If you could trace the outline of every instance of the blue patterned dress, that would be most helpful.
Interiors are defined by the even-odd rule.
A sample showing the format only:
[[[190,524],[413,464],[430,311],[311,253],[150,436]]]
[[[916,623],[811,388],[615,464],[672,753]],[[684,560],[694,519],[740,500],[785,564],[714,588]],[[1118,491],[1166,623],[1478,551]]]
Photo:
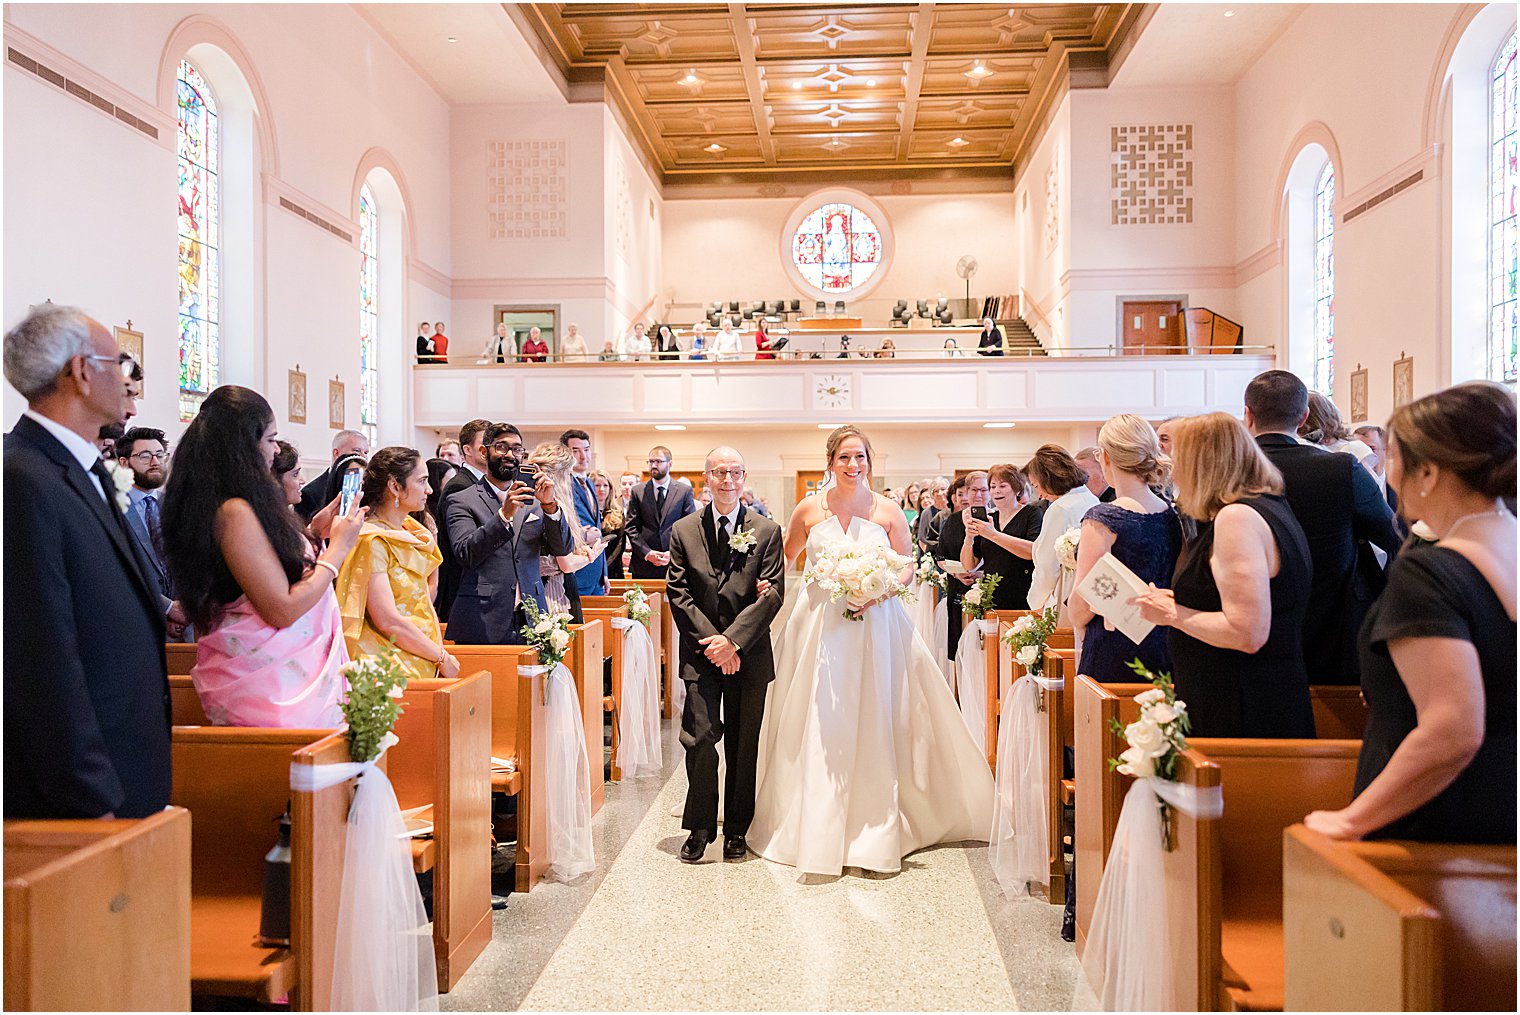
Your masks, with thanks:
[[[1151,582],[1160,588],[1170,588],[1182,545],[1181,525],[1175,509],[1146,514],[1105,503],[1089,509],[1082,520],[1091,520],[1109,529],[1115,536],[1111,552],[1143,581]],[[1166,628],[1156,627],[1138,646],[1119,631],[1105,629],[1103,617],[1094,617],[1085,628],[1079,672],[1099,682],[1128,683],[1139,679],[1126,664],[1137,657],[1155,673],[1169,673],[1172,667]]]

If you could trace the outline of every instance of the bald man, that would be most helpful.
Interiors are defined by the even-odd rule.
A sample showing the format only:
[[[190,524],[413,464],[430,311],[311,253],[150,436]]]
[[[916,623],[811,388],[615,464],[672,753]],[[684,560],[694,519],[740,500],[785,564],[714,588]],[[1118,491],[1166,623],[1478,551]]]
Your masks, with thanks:
[[[724,800],[724,860],[742,859],[748,850],[745,836],[753,817],[760,732],[767,686],[775,678],[769,627],[781,606],[784,587],[782,533],[777,524],[746,508],[741,499],[745,481],[744,458],[733,448],[719,446],[707,455],[704,480],[713,500],[707,507],[676,522],[671,531],[667,591],[680,639],[681,676],[687,687],[680,740],[685,748],[689,788],[681,825],[691,832],[679,855],[684,863],[699,863],[716,835],[718,815],[718,741],[729,733],[725,750],[727,766]],[[756,586],[762,581],[770,584],[763,596]]]

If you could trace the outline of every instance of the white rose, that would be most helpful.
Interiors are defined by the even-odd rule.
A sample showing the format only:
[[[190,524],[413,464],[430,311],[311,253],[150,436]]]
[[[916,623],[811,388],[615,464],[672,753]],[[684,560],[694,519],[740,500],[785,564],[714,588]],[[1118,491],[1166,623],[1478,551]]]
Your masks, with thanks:
[[[559,630],[554,630],[550,636],[550,643],[555,653],[560,654],[564,653],[568,647],[570,642],[570,636],[567,631]]]
[[[533,629],[533,633],[540,635],[548,634],[553,629],[553,623],[550,618],[546,617],[537,622]]]
[[[1136,695],[1134,700],[1142,709],[1156,703],[1165,701],[1166,694],[1158,688],[1153,688]]]
[[[388,692],[389,697],[396,699],[399,699],[403,697],[405,692],[403,687],[399,685],[393,685]]]
[[[884,595],[890,590],[891,580],[885,572],[877,570],[869,573],[863,577],[859,587],[861,595],[868,600],[877,599]]]
[[[1160,725],[1164,725],[1173,721],[1177,718],[1177,711],[1170,705],[1162,701],[1150,707],[1142,713],[1145,718]]]
[[[1013,632],[1017,634],[1027,633],[1034,628],[1035,622],[1032,616],[1024,615],[1017,619],[1014,623],[1012,627]]]
[[[1035,645],[1028,645],[1019,648],[1015,655],[1015,659],[1019,664],[1027,669],[1035,665],[1041,656],[1040,647]]]
[[[1153,757],[1165,753],[1169,746],[1162,730],[1156,723],[1143,719],[1126,727],[1125,738],[1131,747],[1138,749]]]
[[[1154,776],[1155,770],[1153,759],[1138,748],[1132,747],[1120,754],[1121,764],[1116,768],[1119,773],[1139,778],[1148,778]]]
[[[980,605],[982,598],[982,591],[980,587],[973,587],[964,595],[964,601],[968,604],[974,606]]]

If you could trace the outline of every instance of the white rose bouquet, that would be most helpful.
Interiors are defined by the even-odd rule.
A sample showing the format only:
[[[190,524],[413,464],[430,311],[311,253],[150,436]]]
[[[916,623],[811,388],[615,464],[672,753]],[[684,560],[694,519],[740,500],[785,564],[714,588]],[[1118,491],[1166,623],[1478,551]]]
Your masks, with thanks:
[[[1178,754],[1187,748],[1186,735],[1191,727],[1185,703],[1176,699],[1170,674],[1154,674],[1137,659],[1127,664],[1135,673],[1154,685],[1134,698],[1141,710],[1137,721],[1126,726],[1113,719],[1112,729],[1123,736],[1129,747],[1116,759],[1110,759],[1110,767],[1122,774],[1136,777],[1174,780]],[[1164,847],[1169,853],[1174,847],[1170,806],[1163,801],[1158,804],[1161,811]]]
[[[399,663],[393,641],[373,654],[362,656],[346,664],[341,671],[346,683],[346,692],[341,703],[341,709],[347,723],[350,761],[362,763],[374,760],[383,749],[398,741],[391,730],[403,711],[400,701],[407,683],[406,669]]]
[[[1043,670],[1045,646],[1057,623],[1059,610],[1054,606],[1050,606],[1038,615],[1026,615],[1017,619],[1004,637],[1005,643],[1013,649],[1015,659],[1031,676],[1039,676]]]
[[[934,586],[943,594],[947,588],[947,577],[938,567],[932,554],[925,553],[920,559],[915,576],[916,581]]]
[[[628,617],[635,622],[648,626],[652,615],[652,611],[648,604],[648,596],[641,588],[635,587],[626,591],[622,597],[628,609]]]
[[[899,554],[887,547],[837,543],[821,549],[804,575],[804,581],[815,584],[835,602],[846,601],[845,617],[852,620],[862,620],[864,607],[875,601],[897,598],[910,602],[915,598],[910,589],[902,582],[901,573],[913,563],[912,558]]]
[[[1055,548],[1061,567],[1067,570],[1075,571],[1081,531],[1079,526],[1074,526],[1066,530],[1056,541]]]
[[[1001,574],[985,574],[967,590],[962,599],[962,610],[964,615],[974,620],[979,620],[992,610],[994,593],[1001,580]]]
[[[541,612],[533,599],[525,598],[523,604],[528,622],[524,635],[524,640],[538,650],[540,664],[551,669],[562,661],[569,648],[571,637],[569,631],[571,615],[564,612]]]

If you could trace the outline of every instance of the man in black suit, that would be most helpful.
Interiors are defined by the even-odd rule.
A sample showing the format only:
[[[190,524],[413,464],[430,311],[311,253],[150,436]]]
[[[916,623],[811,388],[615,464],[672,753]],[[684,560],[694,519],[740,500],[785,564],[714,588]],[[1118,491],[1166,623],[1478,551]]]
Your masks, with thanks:
[[[33,312],[4,337],[5,378],[28,400],[28,409],[4,441],[4,814],[6,818],[142,818],[164,808],[170,796],[170,714],[164,649],[165,627],[159,591],[141,569],[113,478],[93,442],[101,425],[125,419],[131,358],[124,359],[110,331],[77,309],[49,304]]]
[[[450,618],[448,636],[459,644],[524,644],[522,633],[527,618],[522,603],[531,598],[540,611],[548,611],[540,569],[540,557],[567,555],[574,549],[566,513],[574,506],[556,504],[553,484],[547,475],[540,475],[533,486],[519,480],[518,466],[526,451],[516,426],[498,422],[485,431],[489,471],[478,484],[450,496],[445,507],[454,554],[461,566],[460,586]]]
[[[714,493],[712,504],[701,512],[681,519],[671,528],[668,594],[680,640],[681,676],[687,686],[681,733],[689,784],[682,825],[691,832],[680,852],[682,862],[697,863],[716,834],[719,795],[717,742],[727,734],[723,859],[741,859],[747,851],[745,838],[754,810],[759,743],[767,686],[775,678],[769,626],[781,606],[784,587],[782,533],[774,522],[746,509],[740,499],[745,473],[743,458],[733,448],[719,447],[706,459],[706,488]],[[771,586],[763,596],[756,587],[762,580]]]
[[[301,501],[296,506],[296,511],[308,524],[325,506],[324,497],[330,478],[331,466],[301,489]],[[332,446],[332,462],[336,463],[339,459],[347,455],[356,454],[368,457],[370,453],[368,437],[361,432],[354,430],[342,430],[334,436]]]
[[[1112,503],[1118,495],[1103,474],[1100,457],[1100,449],[1096,445],[1081,449],[1072,457],[1088,476],[1086,486],[1103,503]]]
[[[696,511],[695,496],[689,483],[671,478],[672,453],[667,447],[657,446],[650,450],[647,461],[650,479],[636,486],[630,498],[625,526],[632,549],[631,570],[633,578],[665,579],[670,561],[669,542],[672,525]]]
[[[1245,392],[1245,422],[1265,454],[1284,476],[1286,498],[1308,541],[1313,571],[1303,642],[1311,684],[1358,684],[1357,637],[1372,597],[1381,591],[1382,575],[1377,574],[1377,588],[1357,587],[1358,541],[1366,540],[1392,556],[1400,546],[1389,507],[1371,474],[1351,455],[1300,443],[1295,435],[1308,413],[1308,389],[1295,374],[1272,369],[1252,379]]]
[[[463,459],[455,474],[445,485],[438,501],[438,542],[443,558],[440,568],[435,604],[440,621],[447,622],[458,590],[461,568],[454,554],[447,523],[447,501],[454,494],[477,485],[486,473],[488,467],[484,446],[484,434],[492,423],[484,419],[473,419],[460,428],[458,444]]]

